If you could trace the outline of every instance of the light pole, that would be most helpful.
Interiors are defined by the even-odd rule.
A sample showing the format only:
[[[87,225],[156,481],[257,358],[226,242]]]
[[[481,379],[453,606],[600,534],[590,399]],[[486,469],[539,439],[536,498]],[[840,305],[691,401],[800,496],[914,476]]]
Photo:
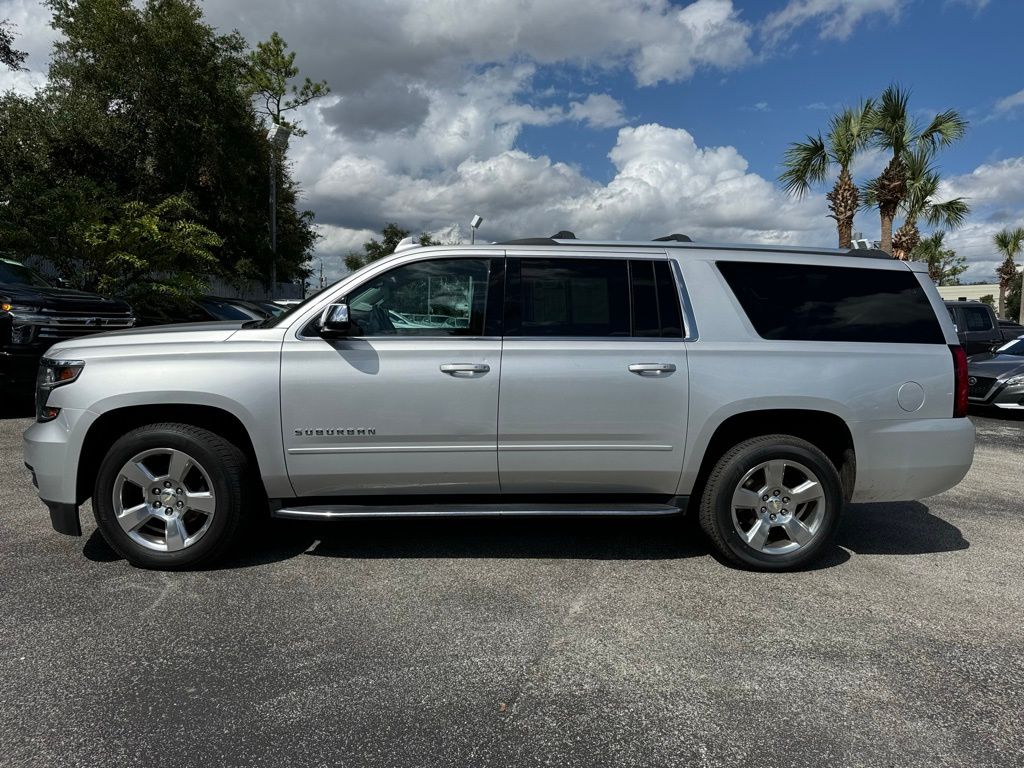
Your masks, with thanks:
[[[268,133],[268,139],[271,145],[270,169],[269,173],[270,189],[269,199],[270,211],[270,240],[272,256],[270,299],[274,299],[276,295],[277,275],[277,243],[276,182],[278,153],[283,156],[286,151],[291,131],[287,126],[274,123]]]
[[[482,223],[483,219],[480,215],[474,215],[470,223],[471,229],[471,244],[475,244],[475,235],[476,231]]]

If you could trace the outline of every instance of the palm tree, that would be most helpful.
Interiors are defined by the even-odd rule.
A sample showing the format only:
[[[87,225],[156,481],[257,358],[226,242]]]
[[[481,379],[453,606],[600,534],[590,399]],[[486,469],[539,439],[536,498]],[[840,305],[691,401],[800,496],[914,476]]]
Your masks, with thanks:
[[[903,224],[892,237],[892,253],[897,259],[906,260],[922,240],[916,222],[923,216],[930,226],[948,230],[958,228],[962,225],[971,209],[962,197],[938,203],[934,199],[939,187],[940,178],[931,161],[933,152],[927,144],[922,144],[906,160],[907,188],[901,208],[905,216]],[[868,200],[873,199],[873,190],[869,190]]]
[[[1014,229],[1004,229],[994,235],[993,241],[998,251],[1004,255],[1004,260],[996,272],[999,279],[998,316],[1005,317],[1005,304],[1006,294],[1016,276],[1016,265],[1014,260],[1024,247],[1024,228],[1018,227]],[[1024,299],[1021,306],[1024,307]]]
[[[948,146],[963,137],[967,123],[954,109],[937,114],[925,128],[921,129],[910,115],[908,110],[909,92],[894,84],[885,89],[870,117],[870,138],[873,145],[891,154],[890,160],[881,174],[868,184],[880,214],[881,226],[881,248],[891,255],[893,251],[892,238],[893,221],[908,193],[908,166],[914,153],[920,149],[926,149],[933,155],[940,148]]]
[[[820,134],[809,136],[805,142],[795,142],[786,150],[783,163],[785,170],[779,178],[788,193],[798,198],[805,196],[812,186],[825,182],[832,167],[838,167],[839,172],[833,188],[826,195],[831,213],[837,224],[838,244],[840,248],[850,248],[852,244],[852,232],[854,217],[859,206],[859,191],[852,179],[850,167],[857,152],[864,150],[869,136],[868,127],[873,105],[870,99],[855,108],[846,108],[838,114],[831,117],[827,136],[824,140]]]
[[[966,259],[962,256],[958,256],[954,250],[945,246],[944,242],[945,232],[939,229],[927,237],[921,238],[908,257],[912,260],[927,263],[929,276],[937,286],[958,285],[960,275],[967,270]]]

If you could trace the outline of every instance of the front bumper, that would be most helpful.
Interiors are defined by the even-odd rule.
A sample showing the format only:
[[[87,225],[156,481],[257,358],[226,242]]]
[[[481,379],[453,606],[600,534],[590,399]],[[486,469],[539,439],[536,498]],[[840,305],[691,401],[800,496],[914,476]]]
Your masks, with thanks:
[[[997,382],[984,398],[970,398],[969,401],[971,405],[1011,409],[1024,410],[1024,383],[1011,386],[1006,386]]]
[[[857,460],[857,471],[853,502],[916,500],[938,494],[958,484],[969,470],[973,461],[975,430],[973,423],[968,418],[941,418],[934,419],[858,422],[851,423]]]
[[[77,489],[77,468],[82,446],[81,442],[91,423],[96,417],[90,411],[62,408],[59,417],[49,422],[32,424],[24,433],[24,462],[31,470],[40,497],[50,510],[51,521],[55,530],[72,535],[80,535]]]

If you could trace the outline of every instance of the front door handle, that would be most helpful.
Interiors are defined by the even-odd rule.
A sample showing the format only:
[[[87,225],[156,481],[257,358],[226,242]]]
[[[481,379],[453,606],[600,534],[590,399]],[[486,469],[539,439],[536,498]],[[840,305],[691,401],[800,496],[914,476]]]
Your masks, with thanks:
[[[676,365],[669,363],[640,363],[636,364],[631,364],[627,367],[629,371],[641,376],[654,376],[671,373],[676,371]]]
[[[486,364],[450,363],[440,365],[440,371],[454,377],[469,377],[478,374],[483,374],[490,371],[490,366]]]

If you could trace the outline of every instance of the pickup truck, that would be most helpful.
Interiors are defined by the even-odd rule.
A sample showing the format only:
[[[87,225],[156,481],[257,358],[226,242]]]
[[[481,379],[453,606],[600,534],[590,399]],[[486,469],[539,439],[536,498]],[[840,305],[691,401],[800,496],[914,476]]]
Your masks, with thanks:
[[[955,325],[958,337],[968,356],[981,353],[987,353],[1024,334],[1024,327],[1009,320],[998,320],[992,308],[983,302],[966,300],[948,300],[944,302]]]
[[[4,394],[31,394],[41,356],[51,346],[59,342],[94,333],[131,327],[135,321],[130,306],[124,301],[95,294],[52,285],[36,271],[17,261],[0,257],[0,383]]]

